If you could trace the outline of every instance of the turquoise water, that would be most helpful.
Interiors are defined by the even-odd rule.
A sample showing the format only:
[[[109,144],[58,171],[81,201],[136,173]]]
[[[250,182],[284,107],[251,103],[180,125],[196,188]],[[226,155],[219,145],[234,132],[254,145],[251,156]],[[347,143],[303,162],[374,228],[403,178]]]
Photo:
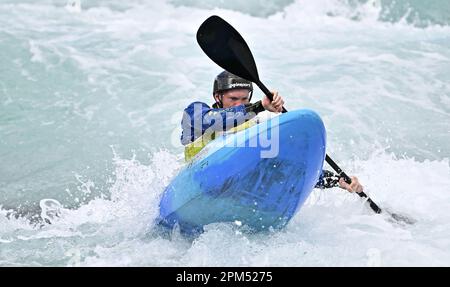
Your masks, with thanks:
[[[377,258],[380,265],[449,265],[450,235],[448,210],[450,199],[450,1],[342,1],[334,0],[306,1],[153,1],[12,1],[0,0],[0,265],[346,265],[365,265]],[[349,173],[357,175],[377,203],[409,214],[419,220],[416,226],[399,228],[366,211],[355,196],[336,190],[316,192],[285,231],[267,236],[242,234],[235,226],[224,224],[214,225],[194,243],[178,239],[169,241],[149,234],[164,187],[181,166],[183,149],[178,142],[182,109],[193,100],[211,101],[212,79],[221,70],[205,56],[196,43],[195,34],[202,21],[212,14],[220,15],[240,31],[253,51],[262,81],[271,89],[276,89],[284,96],[287,109],[312,108],[322,116],[328,131],[328,153]],[[365,241],[356,251],[351,241]]]

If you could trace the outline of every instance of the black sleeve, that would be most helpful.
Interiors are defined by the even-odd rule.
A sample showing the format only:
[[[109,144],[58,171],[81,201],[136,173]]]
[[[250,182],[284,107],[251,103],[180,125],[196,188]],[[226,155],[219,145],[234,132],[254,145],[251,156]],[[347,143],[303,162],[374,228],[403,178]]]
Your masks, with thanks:
[[[315,188],[325,189],[328,188],[338,187],[339,185],[339,176],[336,174],[332,172],[327,170],[323,170],[321,177],[320,177],[318,182],[316,184]]]
[[[249,104],[245,105],[246,111],[247,113],[252,112],[256,114],[261,113],[259,112],[265,111],[265,109],[262,104],[261,100],[253,104]]]

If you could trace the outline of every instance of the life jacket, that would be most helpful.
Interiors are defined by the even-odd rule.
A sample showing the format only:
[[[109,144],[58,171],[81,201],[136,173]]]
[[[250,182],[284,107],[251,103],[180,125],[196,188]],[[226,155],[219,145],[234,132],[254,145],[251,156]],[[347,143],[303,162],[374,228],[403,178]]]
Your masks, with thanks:
[[[222,131],[217,132],[206,130],[204,134],[198,138],[193,142],[189,144],[185,145],[185,152],[184,150],[185,157],[185,161],[188,162],[192,160],[206,145],[217,137],[226,134],[232,134],[247,129],[252,126],[258,123],[256,118],[247,121],[243,123],[224,132]]]

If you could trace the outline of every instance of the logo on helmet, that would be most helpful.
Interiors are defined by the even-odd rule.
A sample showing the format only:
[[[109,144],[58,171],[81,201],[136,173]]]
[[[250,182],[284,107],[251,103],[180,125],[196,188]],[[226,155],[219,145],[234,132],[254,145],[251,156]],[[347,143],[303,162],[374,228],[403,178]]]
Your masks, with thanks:
[[[238,88],[251,88],[251,84],[247,83],[232,83],[231,85],[230,83],[230,87],[231,89]]]

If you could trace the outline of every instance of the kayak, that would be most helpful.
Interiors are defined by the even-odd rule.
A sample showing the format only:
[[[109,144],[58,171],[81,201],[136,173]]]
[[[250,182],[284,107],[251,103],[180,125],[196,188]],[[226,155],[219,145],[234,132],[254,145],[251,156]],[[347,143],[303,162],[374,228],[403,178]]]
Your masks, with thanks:
[[[160,209],[156,224],[172,230],[177,226],[182,234],[197,234],[202,232],[205,225],[220,222],[233,222],[239,225],[244,225],[255,231],[260,231],[283,228],[302,206],[317,182],[321,173],[326,152],[326,134],[323,122],[316,112],[305,109],[285,113],[235,133],[218,136],[201,150],[187,166],[182,169],[166,188],[160,202]]]

